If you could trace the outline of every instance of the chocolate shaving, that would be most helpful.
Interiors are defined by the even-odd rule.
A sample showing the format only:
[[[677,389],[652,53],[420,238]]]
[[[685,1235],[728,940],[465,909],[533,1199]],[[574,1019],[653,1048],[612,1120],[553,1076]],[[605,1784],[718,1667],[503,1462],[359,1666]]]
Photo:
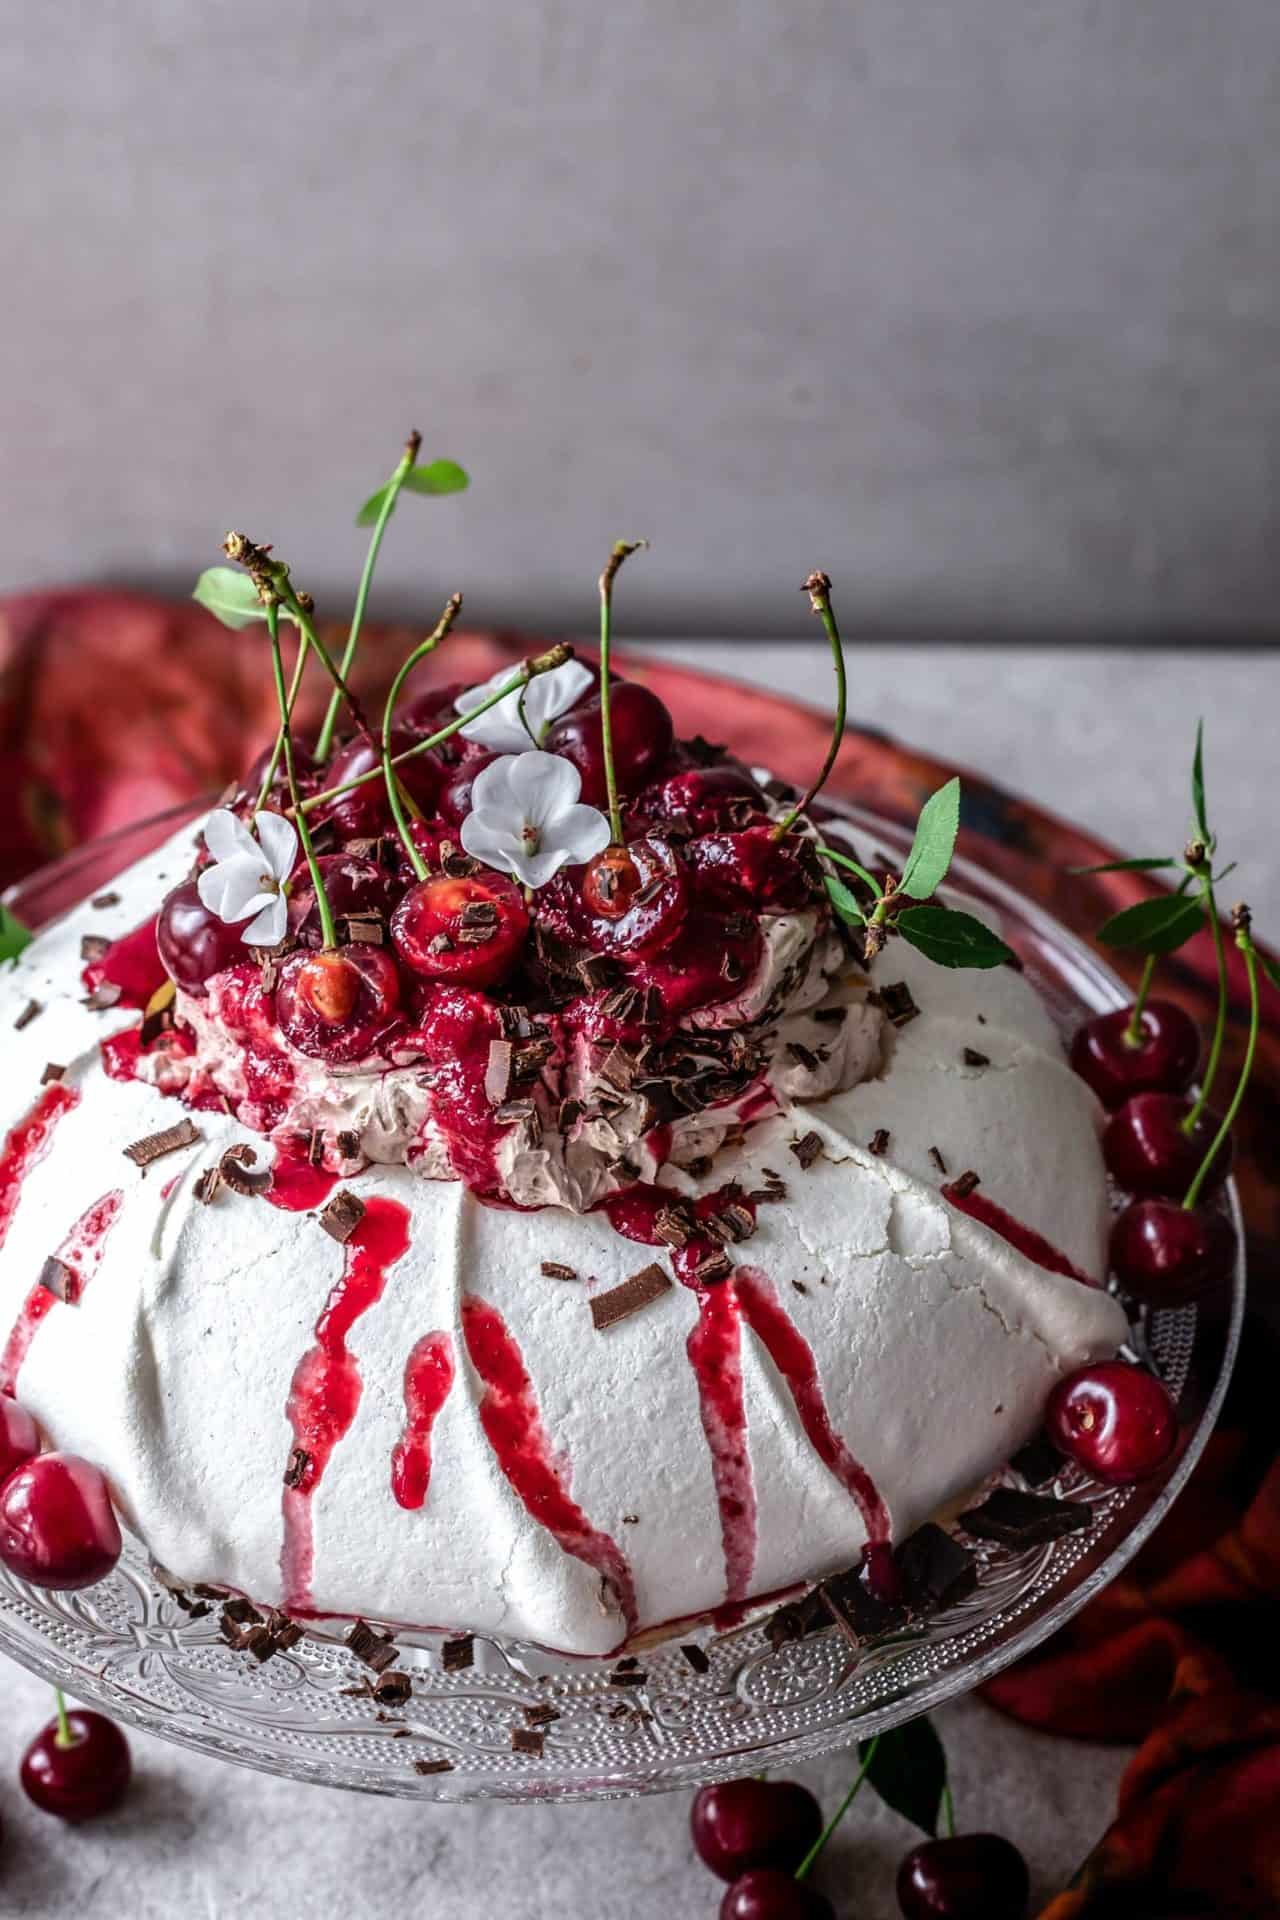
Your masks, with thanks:
[[[485,1097],[492,1106],[500,1106],[505,1099],[511,1079],[514,1046],[510,1040],[498,1039],[490,1041],[484,1085]]]
[[[693,1268],[691,1278],[698,1284],[704,1285],[715,1284],[728,1278],[733,1270],[733,1265],[727,1254],[721,1249],[717,1249],[700,1260]]]
[[[515,1047],[513,1055],[513,1076],[520,1081],[535,1077],[550,1058],[554,1050],[552,1041],[544,1039],[535,1039]]]
[[[1064,1462],[1042,1430],[1013,1457],[1009,1464],[1030,1486],[1038,1488],[1052,1482],[1062,1469]]]
[[[633,1660],[619,1661],[616,1668],[609,1673],[608,1682],[610,1686],[627,1688],[647,1685],[648,1674]]]
[[[463,908],[459,917],[461,925],[466,927],[483,926],[496,926],[499,918],[497,905],[493,901],[477,899],[468,902]]]
[[[398,1650],[390,1633],[379,1633],[362,1619],[357,1619],[346,1636],[346,1643],[357,1659],[380,1675],[398,1659]]]
[[[373,1685],[373,1694],[383,1706],[402,1706],[410,1699],[412,1692],[412,1681],[410,1675],[402,1670],[393,1670],[380,1676]]]
[[[110,890],[92,897],[89,904],[93,909],[106,909],[120,904],[121,896],[117,891]]]
[[[336,1134],[335,1141],[337,1152],[344,1161],[350,1161],[360,1157],[360,1138],[358,1132],[352,1129],[343,1129]]]
[[[902,1623],[906,1617],[905,1607],[880,1601],[869,1589],[856,1568],[827,1581],[821,1582],[815,1590],[818,1598],[845,1638],[858,1647],[872,1637]]]
[[[92,934],[84,934],[80,944],[80,958],[83,963],[92,964],[104,958],[110,949],[111,941],[102,935]]]
[[[348,940],[353,943],[362,944],[382,945],[385,938],[385,929],[382,921],[377,915],[349,915],[345,917],[345,927]]]
[[[705,1675],[710,1669],[710,1659],[702,1647],[691,1643],[680,1647],[679,1651],[692,1670],[699,1675]]]
[[[237,1143],[224,1152],[218,1166],[220,1182],[242,1197],[253,1197],[266,1192],[272,1184],[272,1175],[267,1167],[257,1167],[257,1151],[247,1143]]]
[[[467,878],[479,871],[479,863],[463,852],[453,849],[447,841],[441,845],[441,867],[444,874],[452,878]]]
[[[571,1281],[577,1280],[578,1274],[574,1268],[564,1263],[552,1261],[543,1261],[540,1268],[541,1274],[545,1277],[558,1280]]]
[[[223,1184],[219,1165],[215,1165],[205,1169],[198,1177],[193,1189],[196,1200],[202,1204],[207,1205],[212,1203]]]
[[[654,1262],[608,1291],[594,1296],[590,1302],[591,1317],[596,1331],[602,1331],[633,1314],[671,1289],[673,1284],[664,1270]]]
[[[931,1145],[928,1150],[929,1158],[939,1172],[946,1176],[948,1169],[943,1156],[936,1145]]]
[[[534,1727],[546,1727],[562,1717],[560,1711],[548,1702],[543,1702],[522,1707],[523,1718],[528,1725]]]
[[[920,1611],[930,1612],[953,1604],[968,1596],[977,1587],[978,1573],[975,1556],[935,1523],[928,1522],[912,1533],[897,1552],[898,1563],[909,1605]]]
[[[345,1244],[356,1230],[365,1214],[365,1204],[351,1191],[344,1188],[335,1193],[319,1216],[321,1226],[333,1238],[341,1244]]]
[[[904,981],[880,986],[872,997],[881,1006],[890,1022],[896,1027],[901,1027],[917,1016],[920,1010],[914,1000],[909,987]]]
[[[883,1156],[887,1150],[890,1138],[890,1133],[888,1129],[882,1128],[876,1131],[869,1144],[869,1151],[876,1156]]]
[[[961,1513],[959,1522],[973,1537],[1014,1547],[1045,1544],[1073,1532],[1087,1528],[1091,1523],[1090,1509],[1083,1504],[1061,1500],[1051,1496],[999,1486],[992,1492],[980,1507]]]
[[[455,938],[457,945],[463,947],[474,947],[488,943],[495,938],[499,930],[496,926],[478,925],[474,926],[460,923],[456,931]]]
[[[982,1183],[980,1177],[974,1170],[967,1170],[957,1177],[950,1185],[948,1192],[948,1196],[954,1199],[965,1199]]]
[[[79,1277],[74,1268],[57,1256],[49,1256],[44,1262],[39,1275],[38,1285],[64,1303],[75,1304],[79,1293]]]
[[[14,1022],[14,1031],[20,1031],[24,1029],[39,1016],[43,1009],[41,1003],[31,998]]]
[[[528,1727],[513,1727],[510,1731],[511,1747],[513,1752],[539,1758],[543,1754],[545,1743],[545,1734],[541,1729]]]
[[[750,1210],[737,1202],[733,1202],[724,1208],[719,1216],[721,1222],[734,1242],[741,1242],[751,1237],[757,1230],[756,1222]]]
[[[590,993],[612,987],[618,979],[620,970],[617,962],[608,956],[583,953],[577,957],[573,964],[573,969],[584,988]]]
[[[429,954],[438,956],[454,951],[454,944],[448,935],[442,931],[434,936],[428,944],[427,950]]]
[[[967,1045],[963,1050],[962,1058],[965,1065],[975,1068],[985,1068],[991,1064],[989,1056]]]
[[[790,1149],[804,1170],[808,1170],[823,1154],[823,1142],[821,1136],[815,1131],[810,1131],[800,1138],[790,1143]]]
[[[445,1758],[421,1759],[414,1762],[414,1771],[418,1774],[424,1776],[454,1771],[454,1763]]]
[[[786,1050],[789,1056],[810,1073],[815,1072],[820,1064],[819,1055],[809,1048],[798,1042],[792,1041],[787,1043]]]
[[[189,1117],[184,1117],[181,1121],[170,1127],[138,1140],[124,1149],[125,1155],[144,1171],[152,1164],[170,1153],[192,1145],[199,1141],[201,1136]]]
[[[474,1661],[474,1637],[468,1634],[447,1640],[442,1644],[440,1656],[442,1669],[445,1673],[465,1671],[473,1667]]]
[[[302,1446],[296,1446],[292,1449],[282,1481],[286,1487],[295,1489],[301,1486],[311,1461],[311,1455]]]
[[[844,1023],[849,1009],[841,1006],[821,1007],[812,1010],[810,1016],[816,1023],[836,1025]]]
[[[692,1214],[674,1204],[660,1208],[655,1218],[654,1231],[658,1239],[665,1244],[675,1248],[686,1245],[694,1229]]]
[[[40,1085],[45,1086],[60,1082],[64,1079],[67,1070],[64,1064],[50,1062],[45,1065],[40,1078]]]
[[[621,1092],[630,1091],[635,1076],[636,1064],[634,1057],[621,1046],[615,1043],[597,1069],[598,1076]]]
[[[94,987],[90,993],[83,998],[82,1005],[93,1011],[101,1011],[108,1010],[118,1004],[122,997],[123,989],[115,982],[103,981]]]

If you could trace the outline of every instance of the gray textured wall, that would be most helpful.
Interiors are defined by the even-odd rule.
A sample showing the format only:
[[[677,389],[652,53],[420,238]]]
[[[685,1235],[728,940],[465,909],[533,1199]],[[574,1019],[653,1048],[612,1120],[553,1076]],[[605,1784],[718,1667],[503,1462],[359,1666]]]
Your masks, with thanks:
[[[9,0],[0,47],[2,308],[0,585],[94,576],[177,584],[208,559],[228,522],[269,537],[321,591],[345,591],[362,546],[350,517],[413,423],[475,473],[469,497],[406,508],[387,555],[383,603],[416,606],[461,583],[475,617],[589,621],[594,571],[614,534],[648,531],[657,549],[625,582],[628,626],[756,631],[803,621],[795,583],[816,560],[838,575],[847,617],[892,631],[1261,636],[1276,631],[1280,7],[1272,0],[643,0],[611,10],[587,0],[271,0],[117,0],[27,8]]]

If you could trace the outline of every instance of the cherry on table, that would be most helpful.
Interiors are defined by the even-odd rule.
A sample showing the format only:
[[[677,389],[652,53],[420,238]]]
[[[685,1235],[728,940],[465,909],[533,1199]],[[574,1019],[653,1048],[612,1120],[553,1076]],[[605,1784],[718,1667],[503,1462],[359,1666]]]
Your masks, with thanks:
[[[695,1796],[689,1817],[694,1848],[711,1871],[728,1882],[756,1867],[771,1867],[790,1875],[810,1850],[822,1830],[822,1814],[814,1796],[798,1783],[747,1778],[705,1786]]]
[[[1129,1037],[1132,1008],[1119,1009],[1091,1018],[1076,1031],[1070,1051],[1071,1065],[1107,1108],[1114,1108],[1136,1093],[1152,1091],[1176,1093],[1186,1091],[1194,1078],[1200,1055],[1200,1031],[1194,1020],[1177,1003],[1156,999],[1148,1001],[1139,1019],[1140,1036],[1136,1042]]]
[[[345,839],[374,836],[390,823],[391,817],[385,781],[379,774],[327,804],[325,816]],[[382,739],[360,733],[337,752],[324,772],[326,788],[339,786],[382,765]],[[425,814],[434,813],[442,775],[441,763],[430,752],[417,755],[395,770],[404,788]],[[415,737],[402,727],[393,727],[390,739],[392,757],[415,745]]]
[[[454,981],[472,987],[490,986],[507,977],[523,951],[529,928],[528,912],[519,886],[507,876],[491,871],[469,876],[438,875],[417,882],[404,894],[391,919],[392,942],[404,965],[427,979]]]
[[[1110,1238],[1110,1265],[1124,1288],[1145,1306],[1174,1308],[1227,1289],[1236,1263],[1237,1234],[1227,1213],[1213,1207],[1184,1208],[1176,1200],[1150,1198],[1131,1202],[1116,1218]]]
[[[654,776],[671,749],[675,733],[671,715],[658,696],[637,682],[617,681],[610,686],[610,715],[615,776],[620,794],[633,794]],[[600,698],[586,699],[556,720],[546,733],[545,750],[567,757],[580,770],[582,802],[601,808],[607,803]]]
[[[60,1591],[90,1587],[113,1569],[122,1551],[122,1539],[105,1477],[95,1466],[73,1453],[51,1452],[35,1456],[13,1471],[0,1487],[0,1560],[11,1572],[37,1586]]]
[[[770,1868],[754,1868],[738,1878],[727,1889],[720,1906],[720,1920],[836,1920],[831,1902],[806,1882],[798,1881],[785,1872]]]
[[[1177,1413],[1170,1395],[1160,1380],[1143,1368],[1118,1360],[1096,1362],[1064,1377],[1052,1391],[1046,1410],[1045,1429],[1057,1450],[1109,1485],[1124,1485],[1143,1480],[1158,1471],[1172,1454],[1177,1442]]]
[[[344,852],[322,855],[317,860],[322,883],[335,919],[340,920],[347,916],[384,915],[390,907],[390,877],[377,862],[364,856]],[[320,920],[309,872],[304,865],[296,880],[288,902],[289,929],[299,944],[318,948],[322,943]]]
[[[902,1861],[896,1881],[897,1901],[906,1920],[1024,1920],[1029,1902],[1030,1888],[1028,1869],[1021,1853],[1006,1839],[994,1833],[974,1833],[930,1840],[914,1849]]]
[[[39,1453],[40,1447],[39,1433],[34,1418],[9,1395],[0,1393],[0,1482]]]
[[[1176,1094],[1150,1092],[1135,1095],[1113,1114],[1103,1133],[1104,1162],[1119,1185],[1132,1193],[1180,1198],[1187,1191],[1220,1125],[1220,1117],[1206,1110],[1189,1135],[1182,1124],[1192,1110],[1191,1102]],[[1212,1160],[1202,1191],[1208,1194],[1223,1184],[1230,1171],[1234,1147],[1229,1136]]]
[[[300,1052],[336,1065],[368,1056],[395,1016],[400,1002],[400,976],[394,960],[386,949],[367,943],[317,951],[303,949],[288,956],[281,968],[274,1001],[276,1019],[282,1033]]]
[[[130,1752],[125,1736],[113,1721],[94,1711],[72,1708],[66,1712],[66,1734],[58,1719],[51,1721],[29,1745],[20,1764],[20,1782],[29,1799],[40,1809],[74,1824],[113,1811],[123,1799],[131,1781],[132,1767]]]
[[[175,985],[192,996],[204,996],[208,979],[247,957],[240,926],[226,924],[201,902],[196,881],[187,881],[174,888],[163,900],[156,922],[156,945],[162,965]]]

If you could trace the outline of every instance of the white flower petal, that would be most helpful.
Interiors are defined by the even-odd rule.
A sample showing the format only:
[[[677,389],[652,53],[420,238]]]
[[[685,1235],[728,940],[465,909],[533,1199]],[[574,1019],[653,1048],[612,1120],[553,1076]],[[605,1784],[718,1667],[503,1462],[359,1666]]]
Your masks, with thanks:
[[[259,841],[266,858],[266,866],[281,885],[288,880],[296,864],[299,844],[299,837],[293,823],[278,812],[265,811],[255,814],[255,825]]]
[[[460,829],[460,838],[464,851],[490,868],[522,878],[522,863],[527,857],[527,851],[508,830],[505,820],[500,816],[480,814],[474,811],[465,816]]]
[[[605,815],[597,809],[585,804],[578,804],[566,809],[557,820],[555,830],[555,844],[565,851],[567,864],[581,864],[592,858],[609,844],[610,836],[610,825]]]
[[[582,783],[579,771],[570,761],[558,755],[532,750],[514,758],[508,770],[509,788],[512,798],[526,821],[541,831],[554,823],[557,817],[578,800]]]
[[[491,812],[516,821],[520,811],[519,804],[511,784],[512,772],[520,755],[501,755],[482,768],[472,783],[471,800],[473,810],[477,812]]]
[[[581,662],[573,659],[549,673],[537,676],[531,681],[526,691],[525,717],[536,742],[540,745],[551,722],[578,702],[594,686],[593,675]]]
[[[264,865],[262,851],[254,845],[252,855],[239,854],[202,870],[197,879],[197,889],[202,903],[226,923],[233,923],[255,911],[264,898],[271,898],[263,890]]]
[[[282,893],[267,897],[267,902],[243,931],[241,937],[246,944],[267,947],[274,946],[285,937],[288,926],[287,903]]]
[[[205,822],[204,837],[206,846],[216,861],[228,860],[238,855],[257,854],[257,846],[247,825],[231,809],[219,808],[210,813]]]
[[[526,725],[520,714],[520,688],[461,729],[463,736],[500,752],[519,752],[540,743],[551,721],[576,703],[594,682],[590,671],[579,662],[572,659],[559,668],[534,678],[523,690]],[[466,690],[455,699],[455,710],[466,715],[510,680],[515,667],[505,667],[490,677],[482,686]]]
[[[563,866],[571,863],[571,857],[567,849],[560,847],[549,847],[544,845],[537,853],[523,856],[521,860],[519,876],[523,883],[535,889],[545,886]]]

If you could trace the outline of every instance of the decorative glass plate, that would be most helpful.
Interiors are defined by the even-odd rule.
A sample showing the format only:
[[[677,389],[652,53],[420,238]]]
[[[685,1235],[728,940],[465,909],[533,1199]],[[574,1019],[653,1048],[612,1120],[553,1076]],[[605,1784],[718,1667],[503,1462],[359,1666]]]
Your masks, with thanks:
[[[142,1543],[130,1538],[116,1572],[87,1592],[51,1595],[0,1572],[0,1649],[77,1697],[158,1735],[250,1766],[310,1782],[429,1800],[595,1798],[661,1791],[734,1776],[843,1746],[927,1711],[981,1683],[1047,1637],[1117,1575],[1160,1521],[1187,1479],[1219,1412],[1239,1335],[1245,1289],[1241,1263],[1228,1307],[1213,1314],[1193,1308],[1147,1314],[1133,1327],[1132,1346],[1155,1364],[1180,1403],[1182,1445],[1162,1475],[1139,1487],[1115,1491],[1066,1468],[1052,1490],[1091,1507],[1093,1525],[1053,1544],[1017,1551],[976,1543],[982,1572],[976,1592],[961,1604],[858,1650],[833,1629],[773,1651],[758,1621],[727,1633],[685,1632],[706,1653],[707,1671],[697,1673],[675,1641],[638,1653],[644,1683],[620,1687],[609,1679],[614,1663],[554,1657],[534,1648],[477,1639],[472,1669],[444,1673],[436,1640],[399,1635],[399,1666],[413,1681],[404,1707],[382,1707],[369,1691],[369,1672],[341,1642],[343,1622],[319,1629],[263,1665],[224,1644],[216,1610],[193,1620],[153,1576]],[[1038,908],[970,863],[956,861],[954,881],[998,916],[1006,938],[1063,1024],[1124,1002],[1125,990],[1089,949]],[[83,848],[11,890],[6,901],[29,925],[40,926],[152,849],[196,810],[183,807]],[[864,853],[905,853],[902,829],[855,808],[831,807],[856,829]],[[541,1754],[513,1752],[511,1731],[547,1708]],[[1234,1189],[1225,1199],[1240,1226]]]

